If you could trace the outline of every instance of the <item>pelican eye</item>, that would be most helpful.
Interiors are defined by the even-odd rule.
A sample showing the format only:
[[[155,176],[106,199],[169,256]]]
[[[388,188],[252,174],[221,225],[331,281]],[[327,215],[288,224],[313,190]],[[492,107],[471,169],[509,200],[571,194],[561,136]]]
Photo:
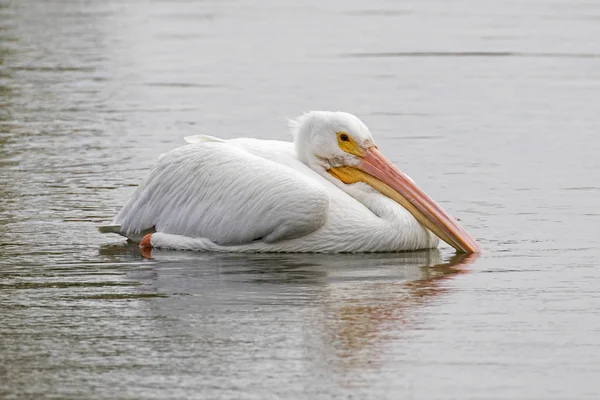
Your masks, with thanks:
[[[354,155],[361,156],[364,154],[364,150],[345,132],[337,132],[338,145],[340,149],[346,152]]]

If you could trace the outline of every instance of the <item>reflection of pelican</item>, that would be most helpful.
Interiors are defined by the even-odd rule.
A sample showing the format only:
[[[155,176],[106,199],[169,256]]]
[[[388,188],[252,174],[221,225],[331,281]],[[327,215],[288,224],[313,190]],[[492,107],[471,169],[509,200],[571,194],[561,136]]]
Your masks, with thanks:
[[[222,140],[207,136],[188,138],[192,144],[178,148],[164,155],[119,214],[111,226],[101,227],[101,231],[119,233],[148,247],[243,252],[383,252],[437,247],[439,237],[461,252],[479,252],[480,248],[476,241],[410,179],[379,152],[367,127],[354,115],[338,112],[310,112],[292,123],[294,142],[268,141],[252,139]]]
[[[100,255],[108,262],[116,262],[121,266],[131,265],[129,278],[139,282],[138,290],[144,292],[151,288],[153,295],[168,297],[169,301],[144,303],[153,317],[169,315],[167,332],[176,327],[180,334],[192,337],[202,336],[206,352],[212,357],[206,362],[220,364],[232,354],[247,354],[249,339],[254,349],[266,347],[265,329],[287,337],[291,344],[290,351],[301,351],[310,362],[310,368],[317,368],[323,363],[322,373],[328,374],[332,367],[358,372],[378,366],[389,346],[402,345],[405,339],[401,332],[421,325],[423,307],[435,300],[441,301],[451,289],[448,281],[469,269],[463,268],[478,256],[457,254],[445,263],[437,249],[415,252],[355,254],[259,254],[183,252],[159,249],[153,250],[153,262],[136,263],[140,261],[137,245],[106,246],[100,247]],[[243,340],[223,345],[223,332],[243,332]],[[158,325],[152,329],[159,330],[162,318],[148,318]],[[183,313],[172,310],[190,310]]]
[[[333,299],[327,302],[329,309],[327,314],[333,316],[324,321],[332,335],[333,342],[331,346],[335,348],[336,358],[342,361],[342,367],[364,367],[380,357],[379,350],[374,351],[374,347],[386,337],[386,333],[395,332],[413,324],[413,311],[447,291],[442,283],[452,277],[468,271],[465,267],[477,259],[478,254],[456,254],[449,261],[430,266],[424,265],[420,267],[421,278],[397,282],[371,282],[363,284],[360,292],[353,290],[351,296],[344,296],[344,291],[332,292]]]

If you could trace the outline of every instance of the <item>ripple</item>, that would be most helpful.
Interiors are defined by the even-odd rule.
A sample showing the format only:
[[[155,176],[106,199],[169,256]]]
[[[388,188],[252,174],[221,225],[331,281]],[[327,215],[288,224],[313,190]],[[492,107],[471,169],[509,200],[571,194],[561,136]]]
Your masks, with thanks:
[[[381,58],[424,57],[481,57],[485,58],[490,57],[511,57],[534,58],[600,58],[600,53],[537,53],[501,51],[496,52],[488,51],[445,51],[431,52],[409,51],[407,52],[376,52],[354,53],[345,53],[338,56],[342,58]]]

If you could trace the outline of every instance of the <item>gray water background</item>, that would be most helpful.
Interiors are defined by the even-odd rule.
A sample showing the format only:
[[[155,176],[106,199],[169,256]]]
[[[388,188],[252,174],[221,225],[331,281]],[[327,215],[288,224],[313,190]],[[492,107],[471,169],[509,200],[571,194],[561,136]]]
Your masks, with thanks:
[[[583,0],[459,1],[116,1],[0,0],[0,398],[24,398],[385,399],[597,399],[600,392],[600,226],[600,115],[600,2]],[[197,134],[289,140],[285,118],[318,109],[350,111],[368,123],[381,150],[476,235],[486,253],[466,261],[444,246],[438,251],[381,255],[233,255],[159,251],[149,260],[118,238],[97,234],[96,225],[111,220],[161,153],[183,144],[183,136]]]

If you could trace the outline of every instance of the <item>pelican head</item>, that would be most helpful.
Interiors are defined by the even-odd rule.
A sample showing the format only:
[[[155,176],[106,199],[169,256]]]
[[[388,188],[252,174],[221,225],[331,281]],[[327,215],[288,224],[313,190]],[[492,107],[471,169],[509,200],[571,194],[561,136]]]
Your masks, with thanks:
[[[474,238],[469,234],[448,214],[405,174],[380,153],[367,126],[356,116],[343,112],[333,112],[313,111],[303,115],[291,123],[297,153],[300,160],[316,171],[324,171],[344,185],[350,185],[360,182],[366,183],[379,192],[395,201],[408,210],[418,221],[443,240],[460,252],[473,253],[480,252],[481,248]]]

